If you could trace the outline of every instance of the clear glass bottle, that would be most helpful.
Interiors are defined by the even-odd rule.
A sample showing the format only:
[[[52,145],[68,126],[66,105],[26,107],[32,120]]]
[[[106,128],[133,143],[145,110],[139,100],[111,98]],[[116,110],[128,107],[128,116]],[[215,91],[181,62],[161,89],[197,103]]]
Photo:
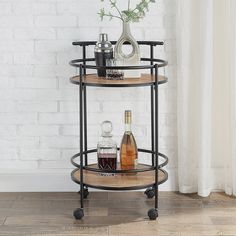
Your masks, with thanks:
[[[104,121],[103,123],[102,121],[101,127],[102,133],[100,141],[98,142],[97,149],[98,165],[100,169],[107,170],[116,170],[117,166],[117,146],[116,142],[112,139],[112,123],[109,121]]]
[[[126,170],[136,169],[135,168],[138,163],[138,152],[136,142],[131,130],[131,120],[132,122],[131,112],[130,110],[126,110],[125,113],[125,132],[123,136],[120,148],[120,155],[121,169]]]

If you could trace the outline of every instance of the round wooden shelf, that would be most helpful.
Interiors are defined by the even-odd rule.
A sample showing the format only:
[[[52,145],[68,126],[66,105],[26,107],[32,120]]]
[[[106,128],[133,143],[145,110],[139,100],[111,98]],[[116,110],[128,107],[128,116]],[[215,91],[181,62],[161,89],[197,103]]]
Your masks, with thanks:
[[[86,186],[99,189],[108,190],[131,190],[144,189],[153,186],[155,183],[155,172],[154,170],[145,172],[132,173],[126,174],[117,174],[108,176],[104,176],[104,174],[94,172],[86,170],[83,170],[83,182]],[[167,179],[168,178],[167,173],[163,170],[159,169],[158,172],[158,184],[160,184],[164,183]],[[79,184],[80,182],[80,169],[79,169],[72,171],[72,180],[77,183]]]
[[[84,85],[88,86],[105,87],[130,87],[149,86],[155,84],[155,76],[150,74],[142,74],[140,78],[126,78],[123,80],[108,80],[104,77],[98,77],[97,74],[89,74],[85,76],[84,75],[83,81]],[[75,76],[71,78],[70,79],[71,83],[79,85],[80,83],[80,76]],[[162,84],[167,82],[167,77],[159,75],[158,80],[158,84]]]

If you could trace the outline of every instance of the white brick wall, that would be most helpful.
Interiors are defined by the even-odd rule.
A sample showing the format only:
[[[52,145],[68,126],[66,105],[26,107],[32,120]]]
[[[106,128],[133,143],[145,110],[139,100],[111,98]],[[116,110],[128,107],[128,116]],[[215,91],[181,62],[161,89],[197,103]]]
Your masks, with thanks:
[[[97,13],[101,4],[99,0],[20,0],[0,0],[0,158],[0,191],[35,190],[41,191],[48,190],[70,190],[77,187],[71,183],[69,173],[71,168],[70,157],[79,150],[78,123],[78,91],[76,86],[69,83],[69,77],[76,74],[76,70],[68,65],[69,60],[81,57],[81,49],[72,46],[71,42],[77,40],[97,40],[98,34],[102,32],[107,32],[111,40],[117,40],[121,31],[121,24],[118,20],[100,22]],[[169,83],[160,87],[160,149],[170,155],[170,170],[175,170],[177,156],[176,135],[176,102],[175,25],[175,0],[158,0],[142,22],[131,25],[132,31],[137,40],[162,40],[166,43],[164,47],[156,47],[155,52],[156,56],[166,59],[171,63],[165,71],[169,79]],[[150,115],[149,92],[146,88],[114,89],[88,88],[88,124],[89,147],[95,147],[100,131],[99,123],[110,118],[114,125],[114,137],[119,145],[123,130],[123,113],[126,108],[131,108],[133,112],[133,130],[140,147],[148,147],[150,143]],[[38,175],[43,173],[51,180],[43,182],[37,190],[32,180],[40,181]],[[8,176],[12,175],[7,186],[1,176]],[[63,179],[65,175],[69,178],[52,186],[52,182]],[[174,188],[174,178],[172,182],[166,185],[165,189]],[[33,179],[22,177],[19,173],[29,175]],[[148,50],[142,49],[142,55],[148,55]],[[93,51],[91,47],[87,55],[93,56]],[[57,179],[50,173],[56,173]],[[27,182],[28,183],[20,183],[21,179]],[[57,177],[62,173],[61,178]]]

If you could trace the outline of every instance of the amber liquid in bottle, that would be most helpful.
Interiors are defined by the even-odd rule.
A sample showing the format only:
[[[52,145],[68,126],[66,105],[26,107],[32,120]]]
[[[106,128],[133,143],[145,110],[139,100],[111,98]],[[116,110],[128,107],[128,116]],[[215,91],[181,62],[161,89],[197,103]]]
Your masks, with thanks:
[[[131,111],[125,111],[125,132],[123,136],[120,148],[120,155],[121,169],[124,170],[130,170],[135,169],[136,165],[137,165],[138,155],[137,147],[135,139],[131,131]]]

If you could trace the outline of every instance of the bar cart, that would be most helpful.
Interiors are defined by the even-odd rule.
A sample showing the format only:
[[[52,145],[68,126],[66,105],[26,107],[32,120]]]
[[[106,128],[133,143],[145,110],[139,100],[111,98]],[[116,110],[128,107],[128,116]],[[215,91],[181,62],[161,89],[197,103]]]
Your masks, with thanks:
[[[163,45],[163,42],[151,41],[138,41],[138,45],[149,47],[150,51],[150,58],[140,58],[147,64],[136,66],[114,66],[98,67],[94,65],[95,58],[87,58],[87,47],[96,45],[96,41],[84,41],[82,42],[73,42],[73,45],[82,47],[82,59],[78,59],[70,61],[70,65],[79,68],[79,75],[70,78],[70,82],[79,86],[79,100],[80,152],[76,154],[71,158],[71,163],[77,168],[71,172],[71,177],[74,182],[80,185],[80,202],[81,206],[75,210],[73,214],[76,220],[84,218],[84,200],[89,194],[88,187],[97,189],[117,191],[134,190],[146,189],[145,193],[148,198],[155,198],[154,208],[148,210],[148,215],[150,220],[155,220],[158,216],[158,186],[168,180],[168,173],[162,168],[168,164],[168,157],[159,152],[158,145],[158,86],[167,82],[167,78],[159,74],[159,68],[167,66],[167,62],[163,60],[154,58],[154,47],[158,45]],[[117,170],[100,170],[97,163],[89,164],[89,155],[97,152],[97,148],[88,150],[87,135],[87,94],[86,90],[87,86],[111,88],[126,87],[135,87],[144,86],[149,87],[151,112],[151,145],[150,149],[138,149],[139,155],[146,153],[150,155],[150,165],[139,163],[135,169],[131,170],[122,170],[118,163]],[[150,70],[149,74],[141,74],[141,78],[126,78],[123,80],[108,80],[97,76],[96,71],[98,69],[140,70]],[[85,69],[94,69],[95,74],[87,74]],[[108,177],[100,174],[101,172],[106,173],[114,173],[114,175]],[[116,41],[110,42],[114,45]]]

